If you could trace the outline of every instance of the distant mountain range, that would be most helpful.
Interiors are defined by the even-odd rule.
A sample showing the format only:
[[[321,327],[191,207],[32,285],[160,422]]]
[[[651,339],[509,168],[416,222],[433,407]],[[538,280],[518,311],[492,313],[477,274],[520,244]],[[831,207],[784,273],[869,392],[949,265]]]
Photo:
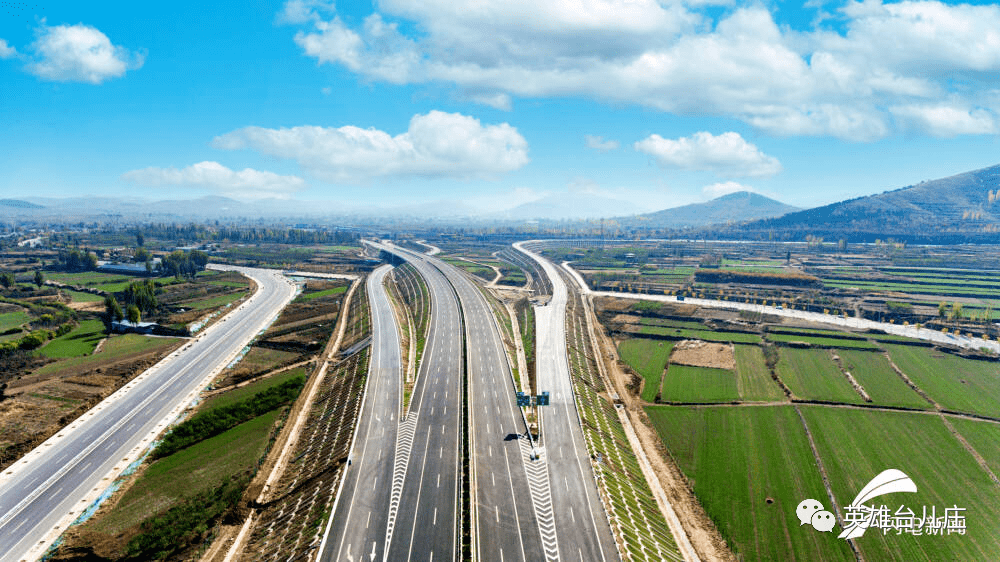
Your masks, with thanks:
[[[480,217],[497,220],[521,221],[538,219],[549,220],[575,220],[608,217],[614,214],[629,214],[636,213],[640,207],[626,200],[587,193],[560,193],[546,196],[540,199],[519,205],[510,209],[486,214]]]
[[[721,196],[708,202],[691,204],[650,213],[614,219],[622,226],[643,229],[678,229],[747,221],[780,216],[800,209],[759,194],[747,191],[741,191]]]
[[[0,220],[32,221],[122,220],[126,221],[251,220],[271,220],[288,223],[333,223],[349,226],[452,226],[500,224],[515,226],[527,221],[556,222],[568,232],[577,224],[582,232],[594,229],[592,218],[610,217],[623,234],[741,239],[803,240],[812,235],[832,242],[842,239],[852,242],[892,239],[917,243],[1000,243],[1000,165],[802,211],[754,192],[737,192],[703,203],[686,205],[645,214],[635,214],[636,203],[589,193],[556,194],[502,211],[485,211],[454,201],[438,201],[392,207],[275,199],[244,202],[216,195],[192,200],[160,200],[109,197],[45,198],[28,197],[0,199]]]
[[[719,229],[727,236],[746,237],[768,237],[778,239],[802,239],[808,235],[823,237],[829,241],[843,238],[849,241],[895,240],[922,243],[1000,242],[1000,165],[942,178],[878,194],[857,198],[754,222],[729,229]]]
[[[18,209],[39,209],[43,208],[42,206],[26,201],[15,199],[0,199],[0,206]]]

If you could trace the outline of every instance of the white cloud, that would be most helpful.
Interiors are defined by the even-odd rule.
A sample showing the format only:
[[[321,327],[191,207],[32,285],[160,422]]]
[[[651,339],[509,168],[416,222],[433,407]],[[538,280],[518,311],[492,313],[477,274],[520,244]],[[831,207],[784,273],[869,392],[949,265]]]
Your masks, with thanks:
[[[911,127],[934,136],[943,137],[951,137],[964,134],[995,134],[999,132],[996,115],[986,109],[970,109],[945,105],[934,105],[928,106],[914,105],[890,107],[891,113],[907,127]]]
[[[475,118],[455,113],[432,112],[412,117],[407,132],[394,136],[374,128],[364,129],[355,126],[331,127],[305,126],[276,129],[248,127],[216,137],[212,145],[224,149],[252,149],[268,155],[295,160],[303,167],[319,177],[331,181],[362,182],[376,177],[399,176],[450,177],[489,177],[519,169],[528,163],[528,142],[508,123],[484,126]]]
[[[6,59],[11,58],[17,56],[17,52],[15,48],[9,45],[4,39],[0,39],[0,59]]]
[[[335,11],[335,3],[321,0],[289,0],[284,5],[277,17],[277,23],[294,24],[300,24],[319,19],[318,12],[331,12]]]
[[[777,25],[771,13],[759,3],[723,11],[721,16],[700,1],[666,3],[653,0],[477,0],[459,3],[448,0],[384,0],[357,30],[314,9],[296,39],[305,54],[324,64],[339,64],[367,79],[399,84],[446,83],[466,91],[526,97],[582,96],[609,102],[637,104],[676,114],[732,116],[775,135],[827,135],[862,141],[884,137],[906,123],[897,119],[892,107],[954,105],[1000,111],[1000,102],[988,96],[1000,66],[1000,5],[950,5],[928,0],[906,0],[886,5],[876,0],[848,3],[837,15],[839,32],[825,26],[826,17],[818,18],[809,29],[797,30]],[[986,127],[960,127],[970,135]]]
[[[506,111],[510,111],[512,108],[512,101],[509,95],[505,93],[493,93],[491,94],[472,94],[468,95],[468,99],[477,103]]]
[[[204,161],[181,169],[152,167],[126,172],[121,179],[140,184],[158,186],[182,186],[208,188],[229,196],[245,199],[255,199],[267,197],[286,198],[304,186],[304,180],[296,176],[288,176],[247,168],[241,171],[235,171],[213,161]]]
[[[587,147],[602,152],[607,152],[619,148],[619,142],[612,140],[604,140],[601,136],[591,135],[584,135],[585,142]]]
[[[124,75],[127,71],[140,68],[145,60],[143,55],[112,44],[109,38],[96,28],[81,24],[69,26],[65,25],[48,27],[44,26],[37,30],[38,37],[31,47],[31,60],[26,67],[28,71],[43,79],[64,82],[85,82],[96,84]]]
[[[738,133],[728,132],[715,136],[707,132],[698,132],[690,137],[683,137],[676,139],[666,139],[655,133],[633,145],[636,150],[653,156],[661,167],[688,170],[711,171],[720,176],[745,176],[762,177],[771,176],[781,171],[781,163],[775,158],[765,154],[754,145],[744,140]]]
[[[732,181],[726,181],[705,186],[702,190],[703,194],[711,199],[714,199],[728,194],[745,191],[756,192],[755,188]]]

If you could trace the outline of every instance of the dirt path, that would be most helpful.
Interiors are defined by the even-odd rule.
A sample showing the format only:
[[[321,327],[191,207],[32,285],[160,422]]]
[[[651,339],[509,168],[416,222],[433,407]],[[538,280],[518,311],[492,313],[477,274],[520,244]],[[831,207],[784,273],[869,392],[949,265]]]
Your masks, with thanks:
[[[794,409],[799,418],[806,435],[828,497],[841,528],[846,528],[841,507],[834,494],[830,483],[829,478],[821,457],[816,446],[813,436],[803,415],[798,405],[794,405]],[[858,562],[865,561],[856,544],[854,539],[846,539]]]
[[[617,361],[617,353],[613,343],[602,330],[594,314],[592,300],[585,295],[585,308],[589,332],[596,351],[601,360],[597,362],[603,376],[624,403],[628,424],[634,431],[634,437],[637,443],[631,443],[638,457],[646,457],[640,466],[647,464],[653,474],[647,476],[657,502],[671,526],[678,524],[682,527],[679,534],[685,535],[698,558],[705,560],[733,562],[737,560],[695,496],[690,486],[657,435],[644,411],[640,399],[630,394],[626,387],[627,376]]]

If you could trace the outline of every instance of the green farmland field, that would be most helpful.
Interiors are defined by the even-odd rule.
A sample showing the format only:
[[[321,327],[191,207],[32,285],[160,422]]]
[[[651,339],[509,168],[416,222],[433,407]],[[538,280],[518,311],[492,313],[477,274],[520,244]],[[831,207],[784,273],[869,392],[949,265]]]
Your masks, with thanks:
[[[984,459],[988,466],[996,475],[1000,475],[1000,425],[984,421],[958,418],[950,418],[950,422],[956,429]]]
[[[31,316],[25,311],[22,310],[0,314],[0,332],[2,332],[19,327],[27,323],[31,320]]]
[[[995,560],[1000,548],[1000,489],[949,431],[939,417],[915,413],[844,409],[804,405],[802,410],[814,439],[835,496],[841,506],[848,505],[865,484],[882,471],[893,467],[913,478],[918,493],[898,493],[882,496],[873,501],[877,506],[884,504],[894,512],[903,504],[922,516],[922,506],[936,506],[938,516],[943,515],[943,508],[955,506],[966,508],[967,535],[924,536],[898,535],[893,531],[886,535],[870,529],[856,541],[866,560]]]
[[[305,302],[328,296],[344,293],[347,289],[347,285],[324,290],[306,294],[299,295],[296,299],[297,302]]]
[[[719,342],[748,343],[760,343],[761,339],[759,335],[750,333],[687,329],[658,326],[649,326],[643,325],[639,332],[643,334],[671,336],[686,339],[698,339],[706,341]]]
[[[994,417],[1000,417],[1000,362],[967,359],[934,350],[930,348],[898,345],[887,345],[890,355],[897,366],[922,390],[945,409],[974,413]]]
[[[741,399],[751,401],[772,401],[781,400],[786,398],[779,386],[773,381],[766,365],[763,353],[759,347],[748,345],[735,345],[736,371],[738,392]]]
[[[982,288],[968,287],[964,285],[924,285],[916,283],[850,280],[846,281],[835,281],[823,280],[824,286],[838,288],[855,288],[879,291],[891,291],[912,294],[953,296],[961,295],[974,296],[1000,296],[1000,291],[993,288]]]
[[[885,356],[881,353],[852,350],[838,350],[844,369],[851,373],[872,399],[874,404],[924,409],[928,409],[932,406],[904,382],[892,368]]]
[[[815,346],[877,350],[877,346],[865,340],[843,339],[826,337],[808,336],[784,333],[769,333],[767,336],[768,340],[778,342],[801,342],[808,343]]]
[[[686,402],[725,402],[739,399],[736,377],[732,371],[721,369],[670,364],[663,379],[661,396],[663,401]]]
[[[98,320],[85,320],[68,333],[53,340],[39,350],[42,355],[52,358],[65,358],[90,355],[98,344],[105,337],[103,321]]]
[[[265,449],[270,435],[269,431],[282,410],[276,409],[233,428],[223,433],[200,442],[152,463],[133,486],[123,496],[116,506],[106,516],[94,520],[95,530],[116,534],[137,524],[144,519],[166,510],[187,498],[219,485],[225,480],[253,469]]]
[[[109,292],[118,292],[123,290],[131,283],[140,278],[107,273],[93,272],[69,273],[52,273],[46,272],[46,277],[51,280],[69,285],[90,287]]]
[[[708,327],[703,323],[699,321],[685,321],[666,318],[646,317],[640,319],[640,325],[657,326],[682,329],[704,330]]]
[[[100,302],[104,300],[102,296],[84,292],[65,289],[62,293],[68,294],[71,298],[73,302]]]
[[[69,358],[45,365],[32,373],[38,375],[78,371],[118,360],[133,354],[164,350],[177,344],[180,340],[176,338],[168,338],[150,337],[134,334],[126,334],[109,337],[99,353],[83,356]]]
[[[648,339],[630,339],[622,342],[619,346],[619,353],[622,359],[637,373],[644,379],[641,394],[642,401],[654,402],[660,390],[660,386],[664,368],[672,350],[674,343]]]
[[[804,499],[813,498],[829,503],[803,427],[792,406],[756,407],[705,407],[649,406],[646,410],[661,439],[693,486],[696,495],[728,544],[745,562],[789,560],[818,561],[848,561],[854,558],[847,544],[832,533],[820,533],[809,527],[801,527],[795,513],[796,506]]]
[[[780,348],[780,359],[777,364],[776,371],[781,380],[789,387],[795,397],[803,399],[853,403],[863,403],[863,399],[854,389],[832,359],[829,349],[808,349]]]
[[[188,301],[182,303],[188,308],[194,310],[202,310],[227,305],[243,297],[246,294],[242,292],[234,292],[198,300]]]
[[[301,367],[289,370],[247,385],[227,391],[211,397],[206,400],[202,406],[202,410],[208,410],[230,405],[251,397],[255,394],[277,386],[282,383],[291,379],[305,375],[305,369]]]

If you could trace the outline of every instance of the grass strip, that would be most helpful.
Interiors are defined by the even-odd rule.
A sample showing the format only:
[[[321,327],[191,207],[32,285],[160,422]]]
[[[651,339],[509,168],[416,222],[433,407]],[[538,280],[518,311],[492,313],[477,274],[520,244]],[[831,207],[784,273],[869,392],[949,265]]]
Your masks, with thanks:
[[[228,405],[201,412],[175,427],[162,441],[153,453],[153,459],[163,458],[191,445],[224,432],[246,421],[275,409],[281,405],[295,399],[304,384],[305,377],[297,377],[257,393],[247,399]]]

